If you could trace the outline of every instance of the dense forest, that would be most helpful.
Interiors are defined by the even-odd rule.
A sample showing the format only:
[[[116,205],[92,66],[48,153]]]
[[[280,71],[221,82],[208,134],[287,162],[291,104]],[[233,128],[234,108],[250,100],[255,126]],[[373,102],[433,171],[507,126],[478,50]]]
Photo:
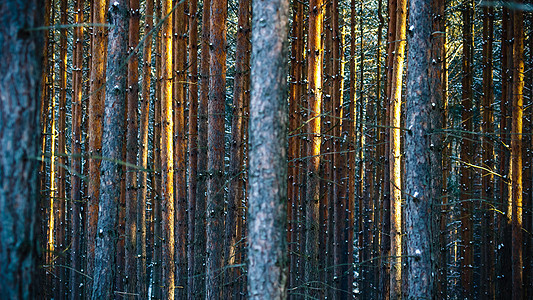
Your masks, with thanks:
[[[530,1],[408,0],[1,0],[0,9],[0,299],[509,299],[533,299],[533,5]]]

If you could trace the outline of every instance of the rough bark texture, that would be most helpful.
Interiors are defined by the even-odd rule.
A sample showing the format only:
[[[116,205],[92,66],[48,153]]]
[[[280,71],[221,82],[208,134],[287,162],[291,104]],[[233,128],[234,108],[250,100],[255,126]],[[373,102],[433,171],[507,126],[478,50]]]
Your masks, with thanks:
[[[288,121],[286,72],[287,68],[287,49],[289,4],[287,0],[265,2],[261,1],[253,1],[252,40],[253,47],[251,72],[252,84],[252,95],[250,105],[250,149],[248,231],[248,255],[249,259],[248,276],[248,298],[253,299],[287,299],[287,246],[285,229],[286,225],[287,181],[287,129]]]
[[[408,130],[405,139],[405,150],[406,154],[405,171],[406,201],[405,215],[407,268],[407,288],[406,293],[409,299],[434,298],[435,294],[435,279],[436,270],[435,265],[437,256],[436,239],[438,227],[435,217],[440,199],[441,187],[441,133],[441,97],[441,64],[436,62],[439,57],[432,52],[432,40],[442,38],[438,35],[434,36],[432,28],[432,1],[424,0],[411,0],[409,10],[409,26],[417,29],[409,32],[408,42],[410,48],[408,62],[406,117],[406,126]],[[437,92],[433,93],[436,88]]]
[[[70,300],[81,299],[81,277],[79,272],[83,269],[82,262],[82,250],[81,246],[82,226],[81,209],[82,205],[81,182],[82,167],[81,163],[82,137],[82,107],[83,85],[83,76],[82,72],[83,66],[83,27],[74,27],[74,48],[72,62],[73,60],[72,81],[72,127],[71,150],[70,166],[71,172],[71,191],[70,195],[71,203],[70,226],[71,233],[70,236],[71,247],[70,254],[70,266],[71,268],[69,277],[70,289]],[[77,0],[74,9],[74,23],[79,24],[83,22],[83,12],[84,0]]]
[[[396,34],[392,76],[391,80],[390,105],[390,143],[389,147],[390,169],[390,191],[391,195],[390,210],[390,216],[391,260],[390,283],[390,299],[401,299],[402,275],[402,216],[401,199],[402,195],[401,174],[401,148],[400,144],[401,130],[401,101],[402,79],[405,51],[407,0],[398,0],[396,15]]]
[[[100,189],[100,172],[102,139],[102,121],[104,113],[105,81],[106,47],[105,27],[95,26],[92,30],[91,61],[89,85],[88,126],[87,124],[88,146],[87,153],[91,158],[88,162],[88,180],[87,184],[88,196],[86,226],[87,253],[86,257],[87,267],[87,275],[92,276],[94,268],[94,253],[96,245],[96,231],[98,216],[98,204]],[[92,10],[92,22],[102,24],[106,22],[106,3],[98,0],[92,0],[91,6]],[[86,286],[88,291],[92,291],[92,280],[86,280]]]
[[[116,242],[118,238],[117,225],[117,217],[120,194],[120,185],[117,184],[122,176],[122,166],[118,163],[122,158],[122,153],[125,130],[124,118],[125,110],[126,77],[127,72],[124,66],[124,59],[127,55],[129,16],[127,0],[117,0],[110,7],[109,11],[111,27],[108,37],[108,61],[106,75],[106,89],[105,110],[102,154],[100,192],[97,241],[95,252],[95,261],[94,280],[92,292],[92,299],[109,299],[113,297],[113,285],[116,274],[116,265],[115,261],[116,249]]]
[[[162,257],[161,262],[162,266],[162,295],[170,300],[174,299],[175,260],[174,225],[175,219],[174,194],[173,131],[173,103],[172,99],[173,91],[173,57],[172,52],[173,46],[172,42],[173,26],[172,4],[172,0],[162,0],[162,17],[166,19],[162,25],[161,60],[161,144],[161,204],[162,220],[161,218]]]
[[[318,245],[319,221],[320,183],[319,173],[320,167],[321,131],[322,77],[322,64],[323,50],[321,41],[321,37],[323,18],[323,0],[311,0],[309,4],[308,67],[308,110],[307,129],[308,139],[307,184],[305,201],[306,211],[305,226],[306,230],[305,243],[305,271],[306,295],[310,297],[317,297],[319,294]]]
[[[229,178],[225,228],[225,247],[224,245],[225,257],[226,275],[224,281],[225,285],[225,298],[228,299],[238,297],[240,291],[238,287],[239,272],[240,268],[229,267],[240,263],[243,249],[241,241],[241,231],[239,219],[243,218],[242,202],[243,198],[243,177],[244,139],[243,124],[245,111],[244,104],[244,99],[248,90],[247,79],[250,75],[249,68],[250,52],[250,24],[251,0],[239,0],[239,7],[238,26],[236,48],[234,86],[231,142],[230,149],[230,160],[228,174]]]
[[[151,63],[152,53],[152,39],[150,36],[145,42],[143,50],[143,66],[142,95],[140,101],[140,110],[141,114],[140,119],[139,137],[140,141],[139,154],[139,164],[142,169],[138,174],[138,186],[139,190],[137,202],[137,250],[137,292],[140,298],[144,299],[148,297],[147,274],[147,253],[146,249],[147,223],[147,215],[146,215],[148,187],[148,167],[149,129],[150,103],[150,92],[152,67]],[[145,29],[145,33],[151,32],[153,26],[154,0],[148,0],[146,5]],[[152,202],[152,209],[155,204]]]
[[[221,271],[223,259],[223,246],[224,242],[222,233],[224,229],[224,137],[225,102],[226,61],[226,34],[227,0],[213,0],[210,7],[211,11],[210,42],[210,72],[209,91],[208,114],[209,118],[208,125],[208,139],[207,143],[208,155],[207,201],[206,216],[207,221],[206,236],[206,253],[207,257],[206,264],[206,299],[220,299],[222,295],[222,280]]]
[[[38,183],[39,129],[39,110],[42,44],[43,33],[39,31],[29,31],[29,29],[41,26],[43,19],[43,8],[39,1],[25,1],[7,0],[0,4],[0,95],[1,104],[0,111],[0,210],[2,214],[0,225],[0,271],[0,295],[7,299],[32,299],[37,296],[36,292],[38,284],[34,277],[37,264],[37,234]]]

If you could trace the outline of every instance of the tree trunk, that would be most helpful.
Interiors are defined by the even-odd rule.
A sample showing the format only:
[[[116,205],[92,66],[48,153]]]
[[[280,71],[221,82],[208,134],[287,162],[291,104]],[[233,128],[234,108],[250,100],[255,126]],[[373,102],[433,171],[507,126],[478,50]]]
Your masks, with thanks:
[[[250,104],[250,143],[249,196],[248,230],[249,243],[248,294],[250,299],[285,299],[287,295],[287,272],[286,233],[287,169],[287,135],[288,115],[286,99],[287,88],[286,81],[289,4],[287,0],[266,2],[253,1],[254,13],[252,39],[253,49],[252,58],[252,96]]]
[[[25,1],[7,0],[0,3],[0,58],[0,99],[2,104],[0,108],[0,143],[1,147],[0,156],[0,210],[2,214],[0,229],[0,278],[0,294],[7,299],[32,299],[38,295],[38,283],[34,277],[37,265],[37,241],[36,232],[38,228],[38,171],[39,165],[36,159],[39,155],[39,110],[42,44],[43,32],[29,30],[43,25],[43,7],[39,1]]]
[[[137,240],[138,227],[137,220],[138,207],[137,200],[137,171],[130,166],[137,166],[138,142],[137,136],[138,132],[138,113],[137,113],[139,101],[138,68],[138,58],[137,53],[131,52],[137,47],[139,40],[139,25],[140,19],[139,0],[129,0],[130,9],[128,50],[129,60],[128,58],[127,88],[126,92],[127,100],[127,116],[126,121],[127,125],[126,138],[126,162],[131,165],[126,168],[126,203],[125,262],[125,292],[130,293],[138,293],[137,288]],[[133,298],[131,295],[126,298]]]
[[[107,44],[105,35],[106,31],[106,27],[96,26],[92,30],[91,61],[90,67],[88,119],[87,134],[89,140],[87,152],[89,156],[88,171],[88,196],[86,226],[86,231],[87,253],[86,257],[87,267],[87,274],[92,277],[94,268],[95,251],[96,243],[96,231],[98,219],[98,204],[100,189],[100,172],[102,140],[102,130],[103,126],[102,121],[104,113],[105,81]],[[93,0],[91,4],[92,12],[92,22],[99,24],[106,23],[106,3],[98,0]],[[93,281],[86,279],[86,283],[87,291],[92,291],[92,285]]]
[[[210,8],[211,23],[210,30],[210,72],[208,113],[209,117],[208,128],[208,140],[207,145],[208,153],[207,206],[206,252],[207,256],[206,269],[206,299],[218,299],[222,297],[222,280],[221,271],[223,260],[222,250],[224,241],[221,233],[224,229],[224,155],[225,151],[224,140],[225,102],[226,62],[226,34],[227,0],[214,0]]]
[[[188,201],[187,205],[188,213],[188,229],[187,260],[188,267],[187,276],[187,296],[190,300],[194,300],[194,295],[197,291],[194,288],[195,277],[197,268],[195,255],[196,245],[194,240],[196,227],[196,217],[198,170],[198,154],[199,150],[198,129],[198,19],[197,21],[198,13],[197,8],[198,4],[198,0],[189,0],[189,14],[188,18],[189,32],[189,40],[188,45],[189,55],[188,63],[190,67],[188,92],[189,98],[188,150],[188,188],[187,193]]]
[[[72,96],[72,129],[70,166],[71,172],[71,191],[70,195],[71,201],[70,228],[71,232],[70,239],[71,244],[70,257],[70,276],[69,274],[70,300],[80,299],[82,289],[80,285],[82,282],[81,277],[79,272],[83,269],[82,262],[82,257],[81,238],[82,234],[81,213],[82,202],[81,185],[82,168],[81,164],[82,138],[82,118],[83,76],[83,27],[79,26],[74,28],[74,42],[72,80],[73,91]],[[74,13],[74,24],[80,24],[84,22],[83,14],[84,4],[84,0],[77,0],[75,4]]]
[[[401,130],[401,101],[402,79],[405,51],[407,0],[398,0],[396,15],[396,34],[392,76],[391,80],[390,105],[390,143],[389,147],[390,155],[390,188],[391,198],[390,207],[391,225],[390,229],[391,247],[390,295],[390,299],[400,299],[402,295],[401,291],[402,285],[402,216],[401,199],[402,195],[401,174],[401,148],[400,144]]]
[[[151,98],[150,93],[152,66],[151,62],[152,56],[152,37],[150,36],[144,41],[143,56],[143,66],[142,95],[140,101],[140,128],[139,130],[140,146],[138,150],[139,165],[141,169],[137,176],[139,192],[137,202],[137,234],[136,238],[137,250],[137,275],[136,289],[140,299],[145,299],[148,297],[147,276],[147,254],[146,249],[147,223],[147,217],[146,213],[147,205],[148,183],[148,160],[149,138],[150,100]],[[154,0],[149,0],[146,2],[145,25],[145,34],[149,33],[153,27]],[[152,207],[154,207],[153,201],[154,197],[152,196]]]
[[[463,138],[461,141],[461,169],[460,174],[461,204],[461,237],[462,241],[461,256],[461,285],[464,299],[471,299],[473,295],[473,274],[472,217],[473,204],[471,200],[473,196],[472,189],[473,172],[470,166],[473,161],[473,148],[471,143],[473,126],[472,114],[473,93],[472,89],[473,79],[472,67],[473,51],[473,27],[472,22],[473,4],[473,0],[464,0],[463,5],[463,59],[462,70],[463,74],[462,83],[462,122]]]
[[[483,9],[483,94],[482,112],[483,118],[482,129],[484,133],[482,144],[482,159],[483,167],[489,170],[482,173],[481,199],[484,201],[482,207],[483,208],[482,227],[483,232],[481,236],[482,240],[481,245],[481,296],[489,299],[493,299],[495,295],[494,284],[494,270],[492,266],[494,261],[494,240],[495,236],[491,228],[494,215],[492,208],[494,201],[494,174],[490,171],[494,169],[494,157],[493,140],[490,136],[494,130],[493,125],[494,120],[493,109],[494,93],[493,74],[493,48],[494,8],[486,5]]]
[[[513,55],[513,74],[512,97],[512,137],[511,139],[512,199],[512,299],[524,299],[523,276],[523,262],[522,251],[523,246],[522,229],[523,222],[522,218],[523,208],[523,183],[522,177],[523,175],[522,164],[523,100],[524,80],[524,35],[523,12],[517,9],[513,11],[514,32]]]
[[[174,144],[174,171],[175,215],[174,231],[175,233],[175,253],[176,275],[175,274],[176,298],[181,299],[186,297],[187,279],[187,212],[186,163],[187,149],[186,118],[185,114],[186,106],[187,52],[187,1],[172,1],[176,7],[173,14],[173,33],[175,38],[173,40],[173,96],[174,132],[173,138]]]
[[[309,5],[308,62],[308,120],[307,124],[308,142],[307,181],[306,196],[306,211],[305,226],[306,230],[305,255],[306,258],[304,280],[307,284],[306,296],[311,297],[318,297],[320,288],[318,284],[319,277],[318,262],[318,236],[319,226],[320,180],[319,176],[320,164],[321,139],[321,120],[322,88],[322,64],[323,50],[321,41],[323,17],[323,0],[310,0]]]
[[[201,38],[200,77],[200,89],[198,113],[198,180],[196,204],[195,227],[195,235],[194,239],[195,251],[195,274],[193,288],[194,294],[189,293],[189,299],[197,297],[204,298],[206,285],[205,283],[206,239],[206,190],[208,173],[207,172],[207,135],[209,86],[210,54],[209,46],[210,40],[210,0],[204,0],[203,3]]]
[[[434,39],[441,39],[440,35],[435,36],[432,26],[435,13],[431,0],[410,0],[409,26],[417,30],[410,31],[408,43],[410,48],[408,62],[406,121],[407,133],[405,139],[405,147],[406,159],[405,170],[406,202],[405,215],[407,267],[407,296],[414,299],[427,298],[431,299],[435,297],[435,283],[437,247],[437,236],[438,224],[434,207],[439,205],[441,190],[441,173],[442,161],[441,156],[442,134],[438,134],[442,129],[442,93],[433,91],[442,89],[442,58],[439,49],[435,52],[433,48]]]
[[[116,262],[115,262],[117,234],[117,218],[120,194],[120,185],[117,184],[122,176],[122,165],[118,163],[122,158],[122,153],[125,130],[124,118],[125,110],[124,98],[126,91],[127,70],[123,67],[124,59],[127,55],[129,15],[129,8],[126,0],[116,0],[109,10],[110,20],[112,27],[108,34],[108,61],[106,75],[106,95],[102,155],[104,159],[101,165],[101,189],[99,205],[97,244],[95,251],[95,260],[94,281],[92,293],[92,299],[109,299],[114,297],[113,286],[116,274]]]
[[[162,246],[162,257],[161,261],[162,265],[162,296],[170,300],[174,299],[175,279],[175,258],[174,225],[175,219],[174,195],[173,128],[173,114],[172,110],[173,106],[172,98],[173,84],[173,60],[172,51],[173,45],[172,41],[173,29],[172,0],[162,0],[162,17],[166,19],[162,26],[162,33],[161,54],[162,58],[161,69],[161,148],[161,180],[162,184],[161,195],[162,226],[161,230]]]
[[[227,267],[225,279],[225,299],[237,298],[240,291],[238,281],[240,275],[239,268],[234,266],[241,263],[240,257],[243,250],[241,239],[241,231],[239,219],[242,219],[242,213],[243,185],[244,132],[242,131],[245,110],[244,105],[244,100],[247,90],[247,79],[250,75],[248,67],[250,63],[249,58],[250,45],[249,42],[251,29],[250,24],[251,1],[247,0],[239,0],[239,7],[238,24],[235,60],[234,95],[233,100],[232,129],[232,135],[230,149],[230,161],[228,173],[230,177],[228,190],[225,229],[225,266]]]

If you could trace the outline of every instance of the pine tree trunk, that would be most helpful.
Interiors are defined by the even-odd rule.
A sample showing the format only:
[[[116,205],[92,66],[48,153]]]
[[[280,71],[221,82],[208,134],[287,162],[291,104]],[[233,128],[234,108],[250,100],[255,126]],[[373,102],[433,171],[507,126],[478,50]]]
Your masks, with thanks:
[[[226,72],[226,34],[227,0],[214,0],[211,4],[210,45],[210,71],[208,113],[209,120],[208,127],[207,157],[208,161],[207,168],[208,172],[207,185],[207,205],[206,210],[207,216],[206,239],[206,299],[220,299],[222,295],[222,281],[221,270],[223,262],[223,255],[222,251],[224,242],[222,233],[224,229],[224,150],[225,92]]]
[[[400,299],[402,295],[402,216],[401,200],[402,196],[401,171],[401,148],[400,144],[401,130],[401,102],[402,80],[405,50],[407,2],[406,0],[398,0],[396,15],[396,31],[395,46],[392,75],[391,79],[390,104],[390,143],[389,147],[390,169],[390,215],[391,225],[390,229],[391,247],[390,295],[390,299]]]
[[[436,38],[440,40],[441,36],[434,36],[433,23],[435,16],[434,6],[430,0],[411,0],[409,10],[409,26],[417,29],[409,32],[408,42],[410,48],[408,62],[409,71],[407,81],[406,125],[408,131],[405,137],[405,148],[406,158],[405,171],[406,201],[405,215],[407,268],[407,294],[409,298],[417,299],[424,298],[434,298],[436,285],[434,274],[436,274],[437,239],[438,224],[434,208],[439,206],[441,192],[441,174],[442,160],[441,155],[442,133],[442,93],[433,91],[442,89],[442,66],[440,49],[434,52],[433,45]]]
[[[70,226],[70,240],[71,244],[70,257],[69,285],[70,291],[70,300],[80,299],[82,290],[80,286],[82,282],[81,277],[79,272],[82,270],[82,250],[81,246],[82,226],[81,209],[82,205],[81,182],[82,167],[81,163],[82,137],[82,109],[83,87],[83,27],[79,26],[74,28],[74,40],[72,80],[73,91],[72,96],[72,130],[70,167],[71,177],[70,181],[71,185],[71,191],[70,195],[71,203]],[[84,4],[84,0],[77,0],[75,4],[74,13],[74,24],[80,24],[84,22],[83,12]]]
[[[225,229],[225,247],[224,245],[226,273],[224,279],[225,289],[225,299],[237,298],[240,291],[238,281],[240,274],[240,268],[233,266],[241,263],[240,257],[243,250],[241,239],[241,231],[239,219],[242,219],[242,213],[243,185],[243,167],[244,149],[243,145],[244,141],[243,123],[245,110],[244,105],[244,98],[246,97],[247,87],[246,80],[250,73],[248,67],[250,63],[248,53],[250,50],[249,38],[251,29],[250,24],[251,1],[247,0],[239,0],[238,26],[236,48],[233,104],[232,125],[232,135],[230,149],[230,161],[228,173],[229,177]]]
[[[321,159],[320,155],[322,139],[320,134],[321,130],[322,78],[322,65],[323,49],[321,40],[323,17],[323,4],[322,0],[310,0],[309,5],[308,62],[308,118],[307,129],[308,139],[307,182],[305,203],[306,209],[305,226],[306,230],[305,243],[305,267],[304,282],[307,282],[306,296],[311,297],[319,297],[321,288],[318,284],[319,277],[318,262],[319,213],[320,193],[320,180],[319,176],[320,164]]]
[[[0,35],[4,38],[0,40],[0,96],[1,103],[0,110],[0,144],[2,148],[0,152],[0,211],[2,215],[0,230],[0,278],[0,295],[7,299],[34,299],[38,294],[38,283],[35,277],[37,264],[38,202],[38,174],[39,140],[40,136],[39,125],[39,105],[41,80],[42,31],[31,31],[27,29],[42,26],[44,8],[39,1],[25,1],[7,0],[0,3]]]
[[[473,295],[473,267],[472,224],[472,214],[473,204],[471,200],[473,196],[472,191],[472,187],[473,173],[469,164],[473,163],[473,149],[471,141],[472,137],[471,133],[473,129],[472,111],[473,95],[472,87],[473,81],[472,65],[473,53],[473,27],[472,22],[473,4],[473,0],[465,0],[463,3],[463,52],[462,105],[462,121],[463,138],[461,141],[461,169],[460,173],[461,201],[461,237],[462,241],[461,256],[461,285],[464,299],[471,299]]]
[[[96,241],[96,231],[98,219],[98,206],[100,190],[100,172],[102,140],[102,130],[103,126],[102,121],[104,113],[105,81],[107,45],[104,27],[96,26],[92,28],[91,62],[90,66],[88,119],[87,134],[89,139],[87,152],[89,156],[88,167],[88,177],[87,181],[88,196],[86,226],[86,233],[87,253],[86,257],[87,267],[87,274],[92,277],[93,276]],[[105,2],[97,0],[93,0],[91,4],[92,14],[92,23],[102,24],[106,22],[106,6]],[[93,281],[86,279],[86,283],[87,291],[92,291],[92,285]]]
[[[523,276],[523,244],[522,229],[523,222],[522,218],[523,210],[523,178],[522,159],[523,105],[524,77],[524,31],[523,12],[520,10],[514,10],[513,23],[514,21],[513,66],[512,105],[512,137],[511,139],[512,199],[512,299],[524,299]]]
[[[175,230],[174,224],[175,220],[174,192],[173,131],[173,114],[172,110],[173,106],[172,98],[173,94],[173,60],[172,49],[173,23],[172,4],[171,0],[162,0],[162,17],[166,19],[162,25],[161,60],[161,135],[161,205],[162,217],[161,221],[162,253],[162,257],[161,261],[162,267],[162,280],[161,284],[163,297],[170,300],[174,299],[175,279],[175,238],[174,234]]]
[[[142,89],[140,101],[140,110],[141,114],[140,118],[139,139],[140,146],[138,152],[139,165],[141,169],[137,177],[139,191],[137,201],[137,229],[136,241],[137,261],[136,290],[142,300],[148,298],[147,273],[147,247],[146,243],[147,231],[147,220],[149,220],[146,215],[148,190],[148,168],[149,132],[150,103],[151,97],[150,93],[152,65],[151,63],[152,55],[152,37],[150,36],[144,41],[143,56],[143,70]],[[146,2],[145,25],[144,25],[146,35],[153,29],[154,0],[149,0]],[[152,201],[152,208],[154,204]]]
[[[127,55],[129,15],[129,7],[125,0],[116,0],[109,9],[110,21],[112,26],[108,34],[108,62],[106,70],[106,91],[102,154],[104,158],[101,165],[101,175],[97,241],[95,252],[95,261],[94,280],[92,294],[92,299],[109,299],[115,296],[113,285],[116,275],[116,264],[115,260],[116,250],[116,242],[118,238],[117,227],[117,217],[120,194],[120,185],[117,184],[122,176],[122,166],[118,163],[122,158],[122,153],[125,130],[124,118],[125,110],[124,98],[126,93],[127,71],[124,67],[124,59]]]
[[[286,232],[287,170],[287,135],[288,115],[286,99],[287,90],[286,81],[289,3],[285,0],[267,2],[253,1],[254,13],[252,39],[253,49],[252,58],[252,96],[250,104],[250,133],[249,206],[248,211],[249,239],[248,298],[253,299],[285,299],[287,295],[287,255]]]

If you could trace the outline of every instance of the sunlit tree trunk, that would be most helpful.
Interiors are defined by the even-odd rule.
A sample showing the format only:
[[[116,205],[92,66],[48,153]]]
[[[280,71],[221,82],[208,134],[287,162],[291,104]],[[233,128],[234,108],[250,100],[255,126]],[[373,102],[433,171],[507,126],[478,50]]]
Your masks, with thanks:
[[[125,132],[124,116],[125,112],[125,102],[127,78],[127,69],[123,67],[124,59],[127,55],[129,16],[129,6],[126,0],[117,0],[110,7],[109,12],[111,28],[108,35],[108,62],[106,70],[106,92],[102,155],[105,159],[101,165],[101,176],[99,209],[95,258],[94,280],[92,294],[92,299],[111,299],[114,295],[113,285],[116,274],[116,264],[115,260],[116,250],[116,241],[118,237],[117,226],[117,217],[120,193],[120,185],[117,184],[122,176],[122,166],[118,163],[122,158],[123,141]]]
[[[402,275],[402,216],[401,199],[402,195],[401,172],[401,149],[400,145],[401,129],[401,102],[402,80],[405,50],[407,2],[406,0],[398,0],[396,15],[396,33],[392,77],[390,82],[391,86],[390,97],[390,142],[389,146],[390,156],[390,191],[391,195],[390,212],[391,228],[390,226],[391,249],[390,290],[390,299],[401,299]]]
[[[285,299],[287,295],[287,259],[286,231],[287,171],[287,135],[288,115],[286,98],[287,88],[286,84],[289,6],[288,0],[266,2],[252,1],[254,10],[252,40],[253,47],[252,60],[252,95],[250,105],[250,138],[249,201],[248,216],[249,234],[248,255],[249,259],[248,278],[248,298],[253,299]]]
[[[94,26],[92,30],[91,61],[89,84],[89,95],[87,136],[89,140],[87,152],[89,156],[88,167],[88,177],[87,182],[88,196],[86,226],[86,233],[87,253],[86,257],[87,267],[87,275],[92,276],[94,268],[94,254],[96,243],[96,231],[98,216],[98,204],[100,189],[100,171],[102,140],[102,121],[104,113],[105,82],[106,48],[106,28],[101,26]],[[106,23],[106,3],[98,0],[93,0],[91,4],[92,14],[92,22],[98,24],[102,24]],[[86,283],[87,291],[92,291],[92,285],[93,281],[86,279]]]
[[[74,48],[72,58],[73,65],[72,72],[72,106],[71,110],[72,116],[72,127],[71,150],[70,166],[71,178],[70,177],[71,191],[70,195],[71,203],[70,226],[70,240],[71,244],[70,257],[69,285],[70,291],[70,300],[81,299],[81,277],[79,271],[82,270],[82,257],[81,238],[82,234],[81,213],[82,203],[81,184],[82,164],[81,166],[82,134],[82,126],[83,68],[83,27],[79,26],[74,29]],[[74,9],[74,24],[81,24],[84,20],[83,16],[84,0],[77,0]]]
[[[40,292],[36,278],[37,259],[38,205],[38,174],[39,140],[40,136],[39,125],[39,110],[42,44],[43,33],[39,31],[31,31],[27,29],[42,26],[44,8],[39,1],[25,1],[7,0],[0,3],[0,58],[0,99],[2,104],[0,108],[0,144],[2,148],[0,152],[0,210],[2,217],[0,223],[0,270],[0,296],[7,299],[34,299]]]
[[[305,257],[305,281],[307,284],[306,296],[311,297],[317,297],[319,294],[319,286],[318,282],[319,277],[318,262],[318,244],[320,189],[320,184],[319,172],[320,168],[321,132],[322,77],[322,62],[323,50],[321,41],[323,17],[323,4],[322,0],[310,0],[309,5],[308,64],[308,111],[307,128],[308,152],[307,167],[306,208],[305,226],[306,228]]]
[[[473,122],[472,118],[473,114],[473,85],[472,61],[473,59],[473,27],[472,23],[473,5],[473,0],[464,0],[462,5],[463,25],[463,51],[462,70],[463,74],[462,81],[462,122],[463,138],[461,141],[461,166],[460,170],[461,210],[461,237],[462,243],[460,260],[461,266],[461,286],[464,299],[471,299],[473,295],[473,263],[472,226],[473,195],[472,182],[474,173],[471,168],[473,162],[473,147],[471,142],[472,138]]]
[[[522,228],[523,222],[522,218],[523,210],[523,180],[522,159],[523,105],[524,77],[524,32],[523,11],[516,9],[513,13],[513,19],[514,25],[513,31],[514,35],[513,52],[513,74],[512,97],[512,120],[511,155],[511,163],[512,175],[511,179],[512,187],[512,288],[512,299],[524,299],[523,276],[523,245]]]
[[[230,149],[230,160],[228,173],[229,179],[229,184],[227,198],[226,220],[225,225],[225,242],[224,249],[226,270],[224,279],[225,289],[225,299],[237,298],[240,291],[238,281],[240,273],[240,268],[231,266],[241,263],[241,253],[243,250],[241,239],[241,231],[239,219],[242,219],[242,200],[244,195],[243,190],[243,167],[244,149],[243,145],[244,141],[243,123],[245,110],[244,104],[244,100],[247,90],[247,79],[250,75],[249,71],[250,31],[251,31],[250,24],[251,1],[247,0],[240,0],[239,5],[238,23],[236,48],[234,86],[231,142]]]
[[[208,160],[207,197],[206,217],[207,221],[206,234],[206,299],[218,299],[222,297],[222,282],[221,270],[223,262],[223,246],[224,242],[222,233],[224,229],[224,150],[225,92],[226,72],[226,34],[227,0],[214,0],[211,5],[210,45],[210,71],[208,113],[208,127],[207,156]]]
[[[173,47],[172,39],[173,31],[173,27],[172,0],[162,0],[162,17],[166,19],[162,25],[161,60],[161,146],[161,205],[162,217],[161,221],[162,255],[161,263],[162,275],[161,283],[163,296],[167,299],[174,299],[175,279],[175,252],[174,227],[175,217],[174,194],[173,127],[173,103],[172,99],[173,91],[173,57],[172,53]]]

